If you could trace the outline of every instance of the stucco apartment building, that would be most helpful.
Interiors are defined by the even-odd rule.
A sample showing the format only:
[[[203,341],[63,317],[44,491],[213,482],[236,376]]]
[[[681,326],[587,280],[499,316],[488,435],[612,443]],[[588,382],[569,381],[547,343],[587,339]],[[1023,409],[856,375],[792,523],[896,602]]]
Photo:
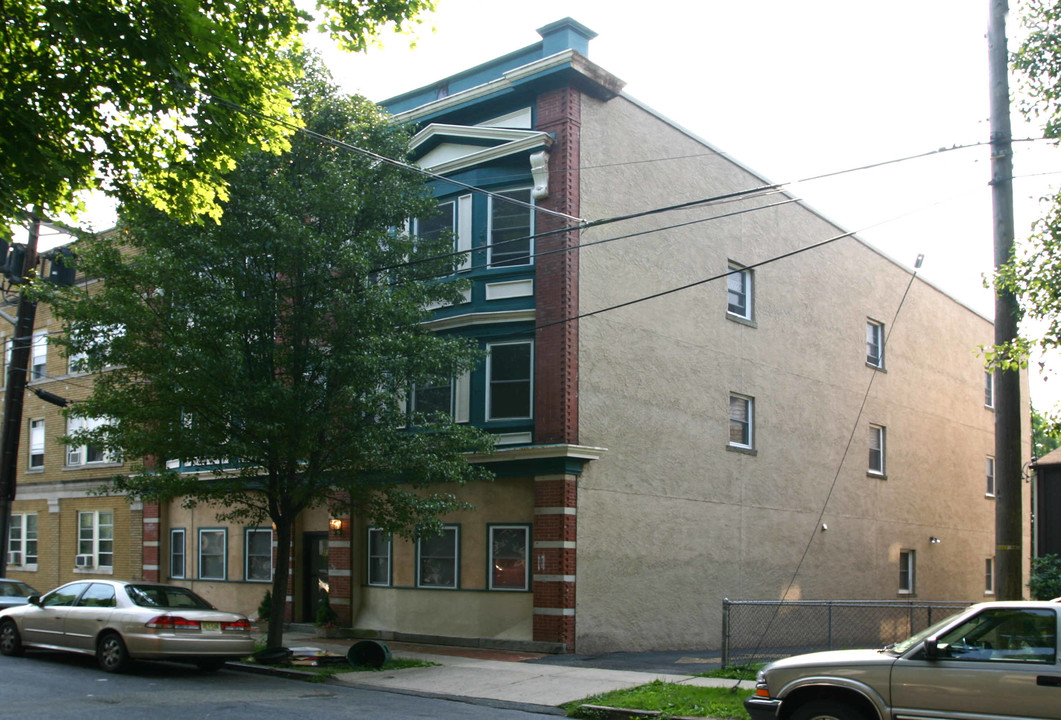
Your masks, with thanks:
[[[540,29],[541,42],[381,103],[398,121],[414,125],[413,160],[430,172],[440,214],[413,222],[417,233],[451,230],[466,260],[459,273],[473,281],[466,303],[434,311],[433,328],[477,338],[489,355],[481,367],[443,387],[417,389],[408,402],[449,412],[496,434],[498,451],[471,461],[487,463],[497,479],[457,491],[476,508],[447,516],[445,534],[413,542],[385,537],[362,518],[309,512],[297,530],[288,602],[291,620],[311,621],[319,586],[348,626],[383,637],[445,638],[577,652],[718,647],[724,599],[981,599],[991,596],[994,546],[993,385],[977,349],[992,342],[992,323],[796,200],[761,188],[770,184],[690,132],[623,93],[623,82],[587,59],[593,31],[567,18]],[[10,574],[42,587],[93,571],[187,583],[221,605],[253,613],[269,580],[270,528],[233,527],[217,521],[208,509],[130,505],[120,499],[83,496],[99,457],[80,468],[52,438],[50,419],[42,469],[21,464],[15,514],[36,517],[37,563],[13,568]],[[113,566],[75,567],[90,517],[97,527],[112,517]],[[86,388],[50,356],[46,379],[75,394]],[[33,418],[46,412],[28,401],[24,437],[33,442]]]

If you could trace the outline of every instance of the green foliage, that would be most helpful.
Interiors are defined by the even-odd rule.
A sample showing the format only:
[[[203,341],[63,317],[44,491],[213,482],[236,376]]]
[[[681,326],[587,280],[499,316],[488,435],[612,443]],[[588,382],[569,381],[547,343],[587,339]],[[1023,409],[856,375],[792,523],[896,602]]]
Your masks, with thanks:
[[[1033,442],[1032,451],[1033,456],[1041,459],[1061,445],[1061,427],[1056,417],[1041,413],[1033,407],[1032,412],[1032,438]]]
[[[270,617],[272,609],[272,597],[271,590],[266,590],[266,591],[257,609],[257,617],[260,619],[266,619]]]
[[[135,0],[19,0],[3,4],[3,40],[0,47],[0,216],[6,225],[30,208],[49,216],[79,209],[83,190],[102,189],[127,202],[139,198],[184,220],[209,216],[217,219],[228,194],[224,178],[248,149],[286,150],[291,130],[271,118],[298,122],[288,87],[300,69],[294,56],[311,15],[297,9],[295,0]],[[348,49],[362,50],[385,29],[406,29],[418,14],[433,8],[434,0],[317,0],[324,27]]]
[[[703,673],[698,674],[699,677],[707,677],[740,680],[753,680],[756,678],[758,671],[764,667],[766,663],[750,663],[752,664],[732,665]]]
[[[1033,327],[1042,336],[1035,339],[1025,336],[987,353],[989,366],[1010,369],[1027,366],[1033,352],[1047,353],[1061,344],[1061,195],[1046,199],[1049,204],[1045,216],[1036,222],[1028,243],[1021,244],[1012,260],[996,274],[995,283],[999,292],[1012,293],[1019,300],[1023,318],[1032,322],[1022,323],[1022,333]],[[1041,124],[1046,137],[1061,138],[1061,52],[1061,5],[1054,0],[1023,0],[1020,5],[1021,20],[1026,32],[1025,38],[1011,60],[1017,74],[1021,111],[1030,119]]]
[[[70,407],[69,415],[108,420],[70,439],[102,446],[130,458],[183,460],[202,471],[179,473],[159,461],[112,480],[111,489],[155,501],[210,502],[224,509],[220,519],[250,523],[270,519],[284,548],[297,516],[306,508],[324,506],[352,509],[387,531],[408,537],[440,526],[439,515],[463,507],[450,492],[424,490],[425,485],[489,478],[487,470],[467,464],[465,453],[490,450],[488,435],[447,417],[407,416],[400,398],[413,385],[445,381],[478,364],[482,354],[475,341],[426,329],[430,305],[460,302],[464,285],[446,280],[455,270],[450,238],[414,239],[393,229],[436,208],[419,175],[299,133],[286,153],[255,152],[227,177],[230,188],[221,223],[185,226],[143,203],[124,208],[122,232],[94,238],[78,248],[80,269],[103,282],[72,288],[42,290],[68,332],[55,340],[68,355],[82,355],[81,369],[98,373],[90,396]],[[404,157],[409,133],[392,125],[376,106],[361,98],[340,96],[318,63],[308,61],[306,76],[293,87],[294,104],[307,128],[389,157]],[[286,595],[287,552],[279,552],[271,596]],[[283,603],[274,603],[269,624],[270,646],[280,645]]]
[[[1061,597],[1061,558],[1057,555],[1052,554],[1032,559],[1030,579],[1028,585],[1033,600],[1049,600]]]
[[[751,694],[752,690],[693,686],[665,682],[657,680],[646,685],[597,695],[564,705],[568,716],[579,718],[592,718],[596,716],[593,710],[581,710],[582,705],[593,705],[634,710],[647,710],[660,712],[667,716],[711,717],[721,720],[748,720],[749,716],[743,706],[743,700]]]
[[[319,599],[314,624],[317,627],[323,628],[335,626],[339,620],[337,613],[332,609],[328,593],[322,590]]]

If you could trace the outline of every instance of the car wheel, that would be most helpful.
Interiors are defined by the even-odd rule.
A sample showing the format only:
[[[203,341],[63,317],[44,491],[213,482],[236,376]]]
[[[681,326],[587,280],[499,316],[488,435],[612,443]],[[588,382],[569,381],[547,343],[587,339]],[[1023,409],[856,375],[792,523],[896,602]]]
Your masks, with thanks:
[[[227,662],[223,659],[205,659],[194,662],[195,664],[201,671],[209,673],[215,672],[221,669]]]
[[[23,652],[23,647],[18,629],[13,621],[8,620],[0,624],[0,653],[6,656],[20,656]]]
[[[870,720],[863,710],[843,701],[833,700],[815,700],[804,704],[797,708],[790,716],[790,720]]]
[[[96,657],[99,667],[107,673],[117,673],[122,671],[128,666],[130,659],[126,646],[120,636],[112,632],[104,635],[100,638],[97,644]]]

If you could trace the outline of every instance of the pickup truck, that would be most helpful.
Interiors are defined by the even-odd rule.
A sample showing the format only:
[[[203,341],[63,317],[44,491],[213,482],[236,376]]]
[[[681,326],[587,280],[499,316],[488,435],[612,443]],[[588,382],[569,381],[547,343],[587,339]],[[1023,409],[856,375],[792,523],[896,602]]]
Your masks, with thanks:
[[[770,663],[758,673],[756,692],[744,702],[752,720],[910,720],[952,718],[964,720],[1061,720],[1061,666],[1058,661],[1060,599],[1048,602],[1036,601],[979,603],[901,642],[876,650],[841,650],[793,656]]]

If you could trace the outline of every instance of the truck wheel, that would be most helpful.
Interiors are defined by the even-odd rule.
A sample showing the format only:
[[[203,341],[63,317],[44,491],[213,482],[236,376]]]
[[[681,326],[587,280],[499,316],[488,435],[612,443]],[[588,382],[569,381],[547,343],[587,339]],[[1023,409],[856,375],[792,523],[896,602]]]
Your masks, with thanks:
[[[845,702],[834,700],[816,700],[804,704],[797,708],[790,716],[791,720],[870,720],[863,710]]]

